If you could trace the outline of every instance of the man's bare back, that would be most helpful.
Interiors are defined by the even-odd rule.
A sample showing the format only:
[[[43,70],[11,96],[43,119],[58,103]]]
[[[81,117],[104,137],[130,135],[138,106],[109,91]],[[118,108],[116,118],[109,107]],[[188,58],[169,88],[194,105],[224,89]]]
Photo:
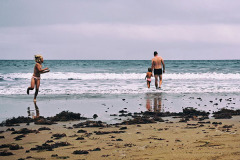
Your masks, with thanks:
[[[161,69],[162,67],[162,62],[164,65],[163,58],[159,56],[155,56],[152,60],[152,69]]]

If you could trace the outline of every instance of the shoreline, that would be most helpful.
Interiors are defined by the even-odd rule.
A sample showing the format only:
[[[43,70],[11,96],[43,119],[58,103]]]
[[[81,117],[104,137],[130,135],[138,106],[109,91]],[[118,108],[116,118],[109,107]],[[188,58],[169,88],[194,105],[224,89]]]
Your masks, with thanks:
[[[53,116],[62,111],[66,110],[77,113],[81,113],[83,116],[90,117],[94,115],[94,114],[98,114],[99,116],[97,120],[106,121],[112,121],[110,114],[116,114],[120,110],[127,108],[127,112],[138,112],[150,110],[150,111],[171,112],[181,112],[182,108],[191,107],[208,112],[212,113],[222,108],[233,109],[240,109],[240,103],[239,94],[225,93],[215,93],[211,94],[207,93],[193,93],[195,94],[187,93],[178,94],[180,93],[171,94],[158,92],[153,93],[149,92],[144,94],[96,94],[74,95],[39,95],[37,103],[36,103],[39,110],[40,116],[48,117]],[[0,111],[0,123],[8,118],[22,116],[36,116],[36,107],[33,101],[33,96],[25,95],[9,95],[7,96],[1,96],[0,99],[1,106]]]

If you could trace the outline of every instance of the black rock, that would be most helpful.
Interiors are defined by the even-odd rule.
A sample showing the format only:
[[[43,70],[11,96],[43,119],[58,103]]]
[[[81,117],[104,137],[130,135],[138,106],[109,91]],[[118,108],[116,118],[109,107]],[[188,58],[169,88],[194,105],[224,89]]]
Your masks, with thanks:
[[[12,152],[2,151],[4,152],[0,152],[0,156],[9,156],[14,154]]]
[[[85,130],[78,130],[77,134],[78,133],[87,133],[87,131]]]
[[[93,117],[95,119],[99,116],[96,114],[94,114]]]
[[[77,150],[72,153],[74,154],[88,154],[89,152],[85,150]]]

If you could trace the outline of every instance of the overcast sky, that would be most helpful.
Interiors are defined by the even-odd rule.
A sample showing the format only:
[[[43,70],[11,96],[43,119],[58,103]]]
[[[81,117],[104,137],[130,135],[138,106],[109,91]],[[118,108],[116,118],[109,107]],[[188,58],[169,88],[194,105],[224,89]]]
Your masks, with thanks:
[[[155,50],[165,59],[240,59],[240,1],[236,0],[0,0],[0,59],[33,59],[33,54],[42,54],[45,59],[121,59],[139,60],[151,59]]]

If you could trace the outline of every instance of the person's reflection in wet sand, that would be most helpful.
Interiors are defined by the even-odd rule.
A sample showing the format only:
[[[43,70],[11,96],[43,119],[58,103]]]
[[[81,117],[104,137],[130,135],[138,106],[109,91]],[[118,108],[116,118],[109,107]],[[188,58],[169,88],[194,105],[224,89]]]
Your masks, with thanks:
[[[33,119],[38,118],[40,115],[39,109],[36,102],[34,102],[35,110],[31,110],[30,109],[30,107],[28,107],[28,112],[27,110],[29,118],[31,115]],[[31,111],[37,111],[36,112],[36,117],[35,114],[34,112],[31,113]]]
[[[154,112],[161,112],[162,110],[162,93],[147,93],[146,96],[146,107],[147,111]],[[152,100],[153,102],[151,105]]]
[[[151,107],[151,103],[150,99],[146,99],[146,107],[147,111],[153,112],[152,111]]]

